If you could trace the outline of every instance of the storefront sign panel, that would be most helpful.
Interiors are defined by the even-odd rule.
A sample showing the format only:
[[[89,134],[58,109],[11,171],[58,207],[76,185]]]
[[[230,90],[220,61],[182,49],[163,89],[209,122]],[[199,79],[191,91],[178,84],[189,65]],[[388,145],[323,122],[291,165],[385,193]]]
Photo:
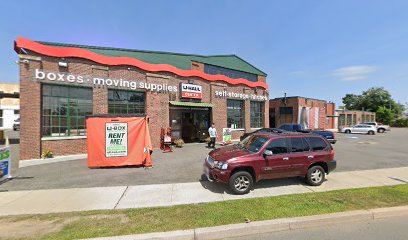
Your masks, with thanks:
[[[269,99],[265,96],[252,94],[238,93],[227,91],[215,91],[215,96],[219,98],[229,98],[247,100],[266,101]]]
[[[121,123],[117,122],[119,123],[106,123],[106,127],[105,138],[106,136],[105,145],[105,156],[108,157],[124,157],[128,155],[128,124],[126,123]]]
[[[184,98],[188,98],[201,99],[202,97],[202,86],[194,84],[182,83],[181,86],[181,96]]]
[[[34,77],[36,81],[64,84],[71,84],[89,86],[104,86],[118,88],[122,88],[134,90],[138,89],[151,91],[154,92],[178,92],[178,87],[176,86],[169,85],[165,83],[151,83],[140,81],[134,81],[123,79],[114,79],[81,75],[79,75],[68,73],[59,73],[46,71],[39,69],[35,69]]]
[[[10,167],[11,169],[10,162],[10,148],[8,145],[7,147],[1,148],[0,149],[0,181],[11,177],[10,172]]]

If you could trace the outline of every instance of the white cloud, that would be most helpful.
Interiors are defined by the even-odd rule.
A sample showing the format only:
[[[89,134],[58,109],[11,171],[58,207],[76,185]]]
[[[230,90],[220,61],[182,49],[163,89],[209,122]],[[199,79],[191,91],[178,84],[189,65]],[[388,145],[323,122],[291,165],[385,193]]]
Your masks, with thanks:
[[[334,69],[333,75],[339,78],[343,81],[355,81],[367,79],[369,75],[370,74],[376,71],[377,68],[374,66],[357,65],[355,66],[351,66],[339,68],[335,70]]]

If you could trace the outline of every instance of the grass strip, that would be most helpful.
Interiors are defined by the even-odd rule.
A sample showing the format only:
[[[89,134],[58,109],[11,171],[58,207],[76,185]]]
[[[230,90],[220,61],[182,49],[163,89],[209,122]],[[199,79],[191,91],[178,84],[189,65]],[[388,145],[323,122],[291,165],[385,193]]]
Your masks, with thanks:
[[[330,213],[375,208],[408,205],[408,184],[403,185],[354,189],[332,191],[259,198],[237,200],[209,203],[138,209],[92,211],[55,214],[18,216],[0,218],[1,222],[34,221],[52,221],[56,223],[65,223],[58,231],[47,235],[32,235],[30,239],[73,239],[133,234],[178,230],[238,223],[243,223],[247,219],[255,221]]]

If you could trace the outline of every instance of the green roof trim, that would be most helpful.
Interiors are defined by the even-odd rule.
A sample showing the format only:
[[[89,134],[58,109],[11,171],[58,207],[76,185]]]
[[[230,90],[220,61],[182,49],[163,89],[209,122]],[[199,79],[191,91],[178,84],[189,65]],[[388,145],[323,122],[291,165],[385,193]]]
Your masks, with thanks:
[[[266,76],[268,75],[241,58],[233,54],[231,55],[211,55],[207,56],[201,55],[155,51],[137,50],[133,49],[117,48],[93,46],[48,42],[36,41],[39,43],[50,46],[59,47],[67,47],[80,48],[88,50],[101,55],[115,57],[128,57],[137,59],[152,64],[168,64],[183,70],[191,70],[191,62],[193,61],[239,71],[255,74],[256,75]]]
[[[210,108],[214,107],[214,105],[210,103],[204,103],[188,102],[171,101],[170,100],[170,104],[174,106],[178,106],[193,107],[212,107]]]

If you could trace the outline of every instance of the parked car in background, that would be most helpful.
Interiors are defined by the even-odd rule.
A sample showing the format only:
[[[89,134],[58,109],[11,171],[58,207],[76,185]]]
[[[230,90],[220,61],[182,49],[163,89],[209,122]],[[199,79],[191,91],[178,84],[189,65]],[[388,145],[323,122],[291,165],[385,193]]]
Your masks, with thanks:
[[[238,144],[221,148],[211,151],[205,160],[204,165],[204,173],[210,181],[215,181],[228,184],[231,190],[236,194],[244,194],[248,193],[256,182],[265,179],[270,179],[303,176],[307,183],[313,186],[321,185],[325,179],[325,175],[328,174],[336,168],[336,162],[334,159],[334,150],[327,140],[321,136],[314,134],[307,134],[288,132],[280,133],[257,133],[246,138]]]
[[[13,130],[16,131],[20,130],[20,118],[18,118],[14,120],[13,125]]]
[[[375,126],[364,124],[360,124],[349,127],[343,127],[340,131],[344,133],[351,134],[349,133],[354,133],[367,134],[374,135],[377,130]]]
[[[248,133],[244,133],[240,138],[240,141],[244,140],[247,137],[252,135],[256,133],[279,133],[283,132],[283,130],[275,128],[262,128],[257,130],[256,130],[253,132]]]
[[[311,133],[323,136],[329,143],[334,144],[338,141],[337,140],[334,132],[321,130],[311,130],[303,129],[302,125],[300,124],[284,124],[279,127],[279,129],[286,131],[294,132]]]
[[[376,127],[378,133],[384,133],[385,131],[389,131],[391,130],[389,125],[385,125],[380,123],[374,122],[366,122],[361,124],[371,125]]]

